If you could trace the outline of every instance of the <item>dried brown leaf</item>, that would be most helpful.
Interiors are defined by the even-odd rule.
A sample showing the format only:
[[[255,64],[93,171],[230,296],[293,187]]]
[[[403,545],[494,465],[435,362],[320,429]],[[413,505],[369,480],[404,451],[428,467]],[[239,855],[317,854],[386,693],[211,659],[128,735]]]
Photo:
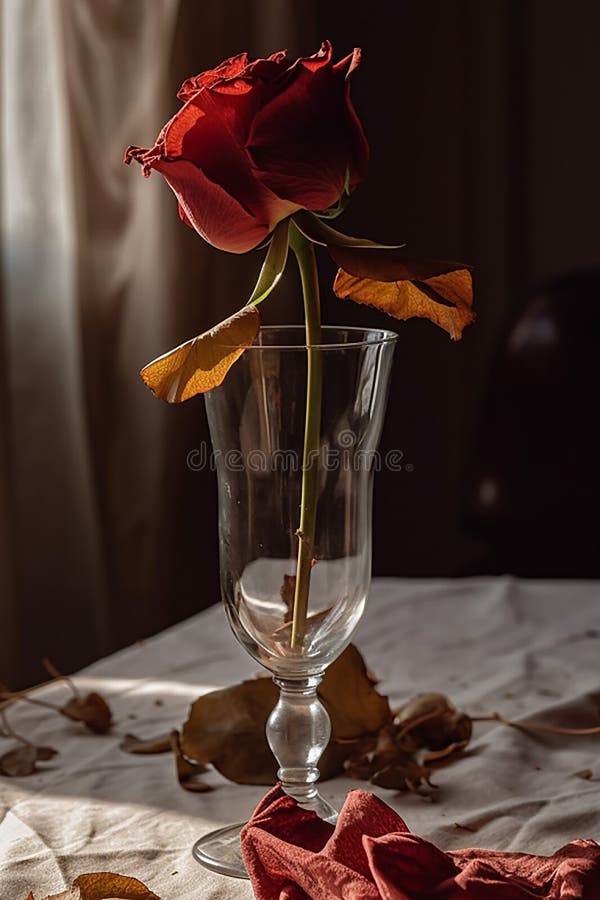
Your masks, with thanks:
[[[334,290],[337,296],[370,305],[398,319],[405,320],[415,317],[426,318],[445,329],[453,340],[459,340],[465,327],[476,318],[472,308],[473,297],[471,272],[465,264],[436,260],[400,260],[369,250],[328,246],[328,251],[340,268],[335,279]]]
[[[23,777],[29,775],[36,771],[37,749],[35,746],[28,744],[22,744],[5,753],[0,759],[0,774],[10,777]]]
[[[429,766],[432,764],[443,762],[448,762],[452,759],[459,756],[466,747],[469,741],[461,741],[459,742],[454,742],[439,750],[433,751],[424,755],[422,760],[425,766]]]
[[[152,892],[141,882],[135,878],[109,873],[87,873],[76,878],[71,888],[64,892],[46,897],[45,900],[160,900],[160,898]],[[34,900],[34,895],[30,893],[27,900]]]
[[[182,729],[181,746],[185,757],[200,764],[212,763],[219,772],[227,778],[238,783],[271,784],[276,780],[277,764],[266,741],[265,730],[267,720],[278,699],[278,690],[270,678],[258,678],[202,696],[192,705],[188,719]],[[319,764],[322,778],[332,777],[340,771],[357,738],[379,729],[391,716],[388,699],[377,694],[358,649],[351,645],[328,669],[319,688],[319,694],[330,715],[332,726],[332,738]]]
[[[47,761],[54,757],[54,756],[58,754],[57,750],[51,747],[44,746],[40,746],[36,748],[37,750],[37,761]]]
[[[367,733],[375,733],[390,719],[391,713],[387,697],[377,693],[372,677],[368,672],[363,657],[354,645],[349,645],[344,652],[328,669],[319,688],[319,695],[331,718],[333,739],[340,740],[359,737]]]
[[[576,777],[585,780],[591,780],[593,777],[593,771],[590,769],[584,769],[574,773]]]
[[[169,736],[170,745],[175,757],[177,777],[180,785],[185,789],[192,792],[207,792],[212,790],[211,786],[197,778],[198,775],[207,771],[207,766],[192,762],[185,757],[182,751],[180,743],[180,736],[178,730],[173,730]]]
[[[37,747],[28,743],[23,743],[5,753],[0,759],[0,774],[9,777],[24,777],[35,773],[37,770],[36,762],[40,761],[47,761],[57,754],[58,751],[49,747]]]
[[[431,692],[425,692],[417,694],[400,707],[396,714],[395,719],[398,724],[404,725],[415,722],[423,718],[432,715],[436,716],[447,712],[451,707],[447,697],[443,694]]]
[[[185,756],[199,764],[212,763],[221,774],[234,782],[254,784],[273,784],[276,779],[277,765],[265,738],[266,721],[277,700],[278,690],[270,678],[259,678],[203,695],[193,703],[181,736],[181,747]]]
[[[432,787],[428,779],[429,771],[410,756],[404,759],[400,758],[394,760],[374,773],[370,778],[370,782],[377,786],[395,790],[417,792],[425,783]]]
[[[466,748],[470,735],[471,723],[467,716],[457,712],[444,695],[430,693],[416,696],[401,708],[393,720],[384,725],[370,744],[350,753],[346,766],[348,775],[366,780],[378,786],[400,790],[409,790],[423,795],[431,785],[429,778],[431,773],[430,764],[449,760]],[[433,751],[419,759],[418,752],[424,747],[431,747]]]
[[[351,777],[367,780],[378,786],[399,790],[418,790],[423,782],[427,782],[429,770],[419,763],[411,751],[406,749],[395,740],[394,726],[388,723],[379,732],[370,745],[351,755],[346,766],[346,774]]]
[[[252,344],[258,332],[260,321],[256,306],[247,306],[208,331],[183,344],[153,361],[143,368],[140,374],[145,383],[157,397],[171,403],[184,401],[198,394],[208,391],[222,383],[229,369],[243,353],[245,348]]]
[[[339,742],[331,739],[319,761],[318,765],[320,776],[320,780],[324,781],[335,777],[344,771],[344,766],[349,754],[351,745],[355,746],[359,741],[345,742]]]
[[[436,693],[423,693],[414,697],[397,712],[395,720],[400,729],[399,734],[410,734],[418,746],[425,747],[433,751],[445,751],[450,745],[457,744],[467,745],[472,735],[472,721],[469,716],[456,710],[450,703],[445,695]]]
[[[497,712],[486,715],[470,717],[472,722],[489,721],[495,721],[509,727],[525,732],[539,733],[555,735],[574,736],[590,736],[600,734],[600,726],[596,725],[589,727],[574,727],[549,724],[544,722],[526,721],[512,721]]]
[[[106,733],[110,729],[112,722],[112,716],[110,708],[102,696],[95,692],[82,696],[73,696],[59,711],[66,717],[75,721],[81,722],[91,731],[98,734]]]
[[[82,875],[75,879],[74,886],[80,889],[82,900],[107,900],[114,897],[120,900],[160,900],[160,898],[138,879],[111,873],[94,873]]]

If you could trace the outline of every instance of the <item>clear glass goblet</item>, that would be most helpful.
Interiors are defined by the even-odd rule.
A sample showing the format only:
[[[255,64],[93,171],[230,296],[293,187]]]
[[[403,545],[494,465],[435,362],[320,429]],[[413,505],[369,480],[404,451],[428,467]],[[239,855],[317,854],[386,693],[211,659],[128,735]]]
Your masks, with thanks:
[[[326,669],[348,645],[364,610],[370,584],[372,485],[385,410],[396,334],[385,330],[322,327],[322,344],[306,347],[304,326],[267,326],[231,369],[224,382],[205,397],[218,481],[221,596],[235,637],[255,660],[271,672],[281,694],[267,724],[267,739],[279,766],[277,776],[284,790],[304,808],[313,810],[322,818],[334,822],[338,814],[317,791],[318,763],[330,737],[330,721],[316,691]],[[192,852],[199,862],[223,874],[247,877],[239,849],[240,824],[214,831],[197,841]],[[308,365],[318,368],[320,385],[317,400],[316,446],[307,458],[305,443]],[[292,613],[297,600],[297,567],[308,563],[310,581],[301,623],[293,630]],[[307,471],[316,510],[312,523],[314,536],[299,531],[301,507],[307,503]],[[304,542],[304,563],[298,563],[299,545]]]

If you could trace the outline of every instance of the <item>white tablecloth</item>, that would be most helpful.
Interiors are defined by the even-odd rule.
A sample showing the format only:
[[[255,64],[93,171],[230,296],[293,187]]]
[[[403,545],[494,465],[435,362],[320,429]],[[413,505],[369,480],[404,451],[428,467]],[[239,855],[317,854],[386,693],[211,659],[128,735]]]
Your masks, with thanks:
[[[12,724],[37,742],[56,747],[61,752],[38,774],[23,779],[0,779],[0,897],[4,900],[24,900],[30,888],[38,898],[63,889],[80,872],[110,870],[139,877],[164,900],[253,897],[249,884],[209,873],[193,862],[190,851],[194,839],[214,827],[247,818],[265,789],[234,785],[215,775],[216,791],[191,795],[177,786],[171,756],[138,757],[118,750],[120,736],[128,730],[147,737],[182,723],[189,704],[198,694],[253,674],[258,667],[235,642],[219,605],[160,635],[90,666],[76,679],[81,688],[98,690],[108,697],[116,719],[112,734],[94,737],[53,713],[21,703],[9,711]],[[356,641],[393,705],[421,690],[440,690],[473,715],[497,710],[510,717],[539,718],[552,710],[574,723],[600,722],[600,590],[597,582],[523,582],[508,577],[464,580],[376,580]],[[494,724],[478,724],[469,755],[435,775],[440,788],[435,803],[381,789],[375,791],[399,811],[411,829],[447,849],[474,845],[547,854],[572,838],[600,838],[600,737],[534,737]],[[342,778],[323,784],[324,795],[338,806],[349,788],[365,785]],[[39,696],[59,700],[67,689],[53,686]],[[574,773],[591,768],[594,779],[585,781]],[[0,738],[1,753],[10,743]]]

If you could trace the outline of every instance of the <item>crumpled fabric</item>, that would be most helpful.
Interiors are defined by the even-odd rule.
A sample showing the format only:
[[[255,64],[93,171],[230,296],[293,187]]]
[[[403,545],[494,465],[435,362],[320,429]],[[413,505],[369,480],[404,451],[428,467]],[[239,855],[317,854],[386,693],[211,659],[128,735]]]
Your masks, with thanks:
[[[400,816],[376,796],[361,790],[354,790],[348,794],[335,827],[319,819],[315,813],[303,810],[277,786],[267,794],[242,832],[242,854],[258,900],[381,900],[541,900],[600,900],[600,845],[592,840],[576,840],[562,847],[551,856],[539,856],[482,849],[468,849],[445,852],[410,831]]]

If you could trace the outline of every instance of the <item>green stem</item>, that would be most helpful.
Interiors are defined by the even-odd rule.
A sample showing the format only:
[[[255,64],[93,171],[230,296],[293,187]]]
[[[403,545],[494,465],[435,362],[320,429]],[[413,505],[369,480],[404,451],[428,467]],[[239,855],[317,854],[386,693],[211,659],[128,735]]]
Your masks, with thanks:
[[[291,223],[290,232],[290,243],[297,259],[301,277],[304,305],[307,353],[307,383],[300,514],[300,523],[298,531],[298,554],[292,620],[291,648],[296,649],[302,645],[305,633],[309,597],[310,581],[314,555],[318,484],[318,462],[320,450],[320,436],[322,393],[322,372],[320,302],[318,275],[313,244]]]

